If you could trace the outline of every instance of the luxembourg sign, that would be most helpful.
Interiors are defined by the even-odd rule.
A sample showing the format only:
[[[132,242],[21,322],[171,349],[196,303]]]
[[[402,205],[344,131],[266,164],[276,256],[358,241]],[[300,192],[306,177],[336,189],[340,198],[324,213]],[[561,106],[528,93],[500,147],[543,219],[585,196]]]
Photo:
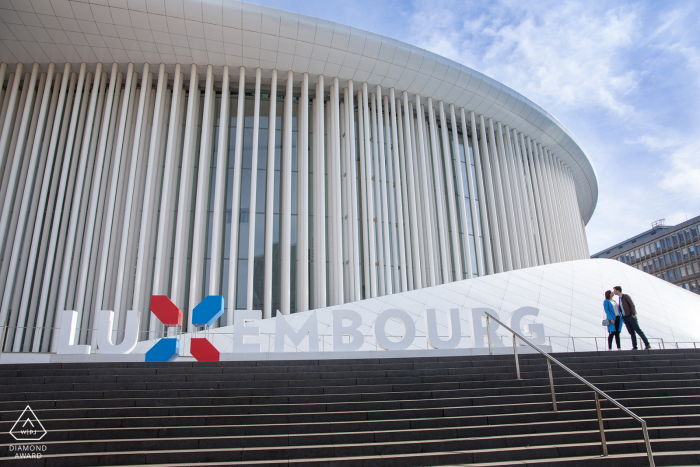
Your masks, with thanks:
[[[370,324],[377,347],[390,351],[400,351],[410,348],[416,337],[415,317],[404,310],[396,308],[384,310],[374,317],[374,323],[363,323],[363,316],[356,311],[347,309],[317,310],[305,314],[307,320],[296,329],[290,324],[290,317],[278,314],[274,319],[274,347],[271,352],[285,352],[285,337],[298,347],[308,336],[308,352],[319,352],[318,313],[330,313],[332,334],[332,352],[350,352],[359,350],[365,342],[365,337],[360,329],[363,324]],[[151,299],[150,310],[164,325],[176,331],[157,341],[146,353],[145,361],[168,362],[180,357],[182,346],[178,331],[182,329],[183,313],[167,296],[153,295]],[[224,300],[222,296],[208,296],[192,310],[193,326],[205,328],[204,337],[197,337],[196,332],[190,340],[190,353],[198,361],[220,361],[220,352],[208,338],[209,327],[224,313]],[[139,326],[139,313],[134,310],[127,311],[123,341],[117,345],[112,342],[114,312],[103,309],[100,313],[96,341],[100,354],[129,354],[136,348]],[[439,336],[436,309],[423,310],[425,336],[428,346],[433,349],[458,349],[462,336],[462,322],[459,309],[453,307],[447,314],[446,326],[449,332],[448,336]],[[260,342],[246,342],[246,338],[260,338],[260,310],[236,310],[234,316],[231,353],[261,353]],[[487,311],[494,316],[499,316],[495,310],[479,307],[470,309],[471,333],[471,348],[484,348],[488,331],[494,347],[504,347],[496,332],[497,323],[491,323],[489,331],[483,321]],[[91,345],[74,345],[77,311],[63,311],[56,350],[58,354],[89,354]],[[530,342],[539,346],[545,343],[544,325],[537,323],[520,324],[525,317],[538,317],[539,309],[532,307],[521,307],[511,313],[508,324],[511,328],[531,334]],[[391,319],[402,323],[404,331],[399,340],[392,340],[387,334],[387,325]]]

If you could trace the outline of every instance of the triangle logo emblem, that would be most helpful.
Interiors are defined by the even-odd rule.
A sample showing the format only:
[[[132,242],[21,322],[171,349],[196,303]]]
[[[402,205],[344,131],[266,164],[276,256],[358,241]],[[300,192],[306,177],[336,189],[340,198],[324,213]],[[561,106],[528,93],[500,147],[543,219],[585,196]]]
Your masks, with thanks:
[[[16,441],[40,441],[45,436],[47,432],[28,404],[11,429],[10,433]]]

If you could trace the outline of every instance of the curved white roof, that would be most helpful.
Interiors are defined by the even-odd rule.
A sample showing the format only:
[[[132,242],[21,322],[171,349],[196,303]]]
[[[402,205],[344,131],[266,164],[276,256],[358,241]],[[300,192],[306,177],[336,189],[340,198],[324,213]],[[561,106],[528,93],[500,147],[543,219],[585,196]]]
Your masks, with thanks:
[[[581,145],[567,128],[552,115],[530,100],[504,85],[470,68],[420,48],[376,34],[336,23],[271,8],[226,0],[108,0],[37,0],[7,1],[0,3],[1,31],[0,60],[10,63],[95,62],[188,64],[276,69],[333,77],[403,90],[482,114],[522,132],[546,146],[572,170],[583,220],[588,223],[597,203],[598,187],[595,170]]]

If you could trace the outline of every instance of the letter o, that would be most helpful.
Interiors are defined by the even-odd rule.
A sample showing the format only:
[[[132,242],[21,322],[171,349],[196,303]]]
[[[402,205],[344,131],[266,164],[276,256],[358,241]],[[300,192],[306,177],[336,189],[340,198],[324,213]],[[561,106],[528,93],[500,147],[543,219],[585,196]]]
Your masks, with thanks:
[[[415,323],[409,314],[405,311],[398,309],[389,309],[380,313],[376,319],[373,327],[375,340],[379,346],[386,350],[405,350],[413,343],[415,336]],[[399,320],[404,324],[405,332],[403,338],[397,342],[391,341],[386,335],[385,327],[388,320],[393,318]]]

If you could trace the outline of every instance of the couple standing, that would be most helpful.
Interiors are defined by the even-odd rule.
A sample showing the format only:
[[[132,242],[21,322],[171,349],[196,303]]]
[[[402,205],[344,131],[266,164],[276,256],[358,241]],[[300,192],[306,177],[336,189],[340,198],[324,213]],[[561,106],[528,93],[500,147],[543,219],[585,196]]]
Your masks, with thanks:
[[[622,288],[619,286],[615,286],[612,291],[609,290],[605,292],[604,308],[607,317],[609,334],[608,339],[608,344],[609,350],[612,350],[612,342],[614,337],[618,350],[620,350],[620,334],[622,326],[623,321],[631,337],[634,351],[638,349],[637,339],[636,334],[639,334],[645,346],[645,350],[651,349],[648,339],[640,328],[637,319],[635,306],[630,296],[626,294],[622,294]],[[618,297],[618,303],[613,301],[613,295]]]

